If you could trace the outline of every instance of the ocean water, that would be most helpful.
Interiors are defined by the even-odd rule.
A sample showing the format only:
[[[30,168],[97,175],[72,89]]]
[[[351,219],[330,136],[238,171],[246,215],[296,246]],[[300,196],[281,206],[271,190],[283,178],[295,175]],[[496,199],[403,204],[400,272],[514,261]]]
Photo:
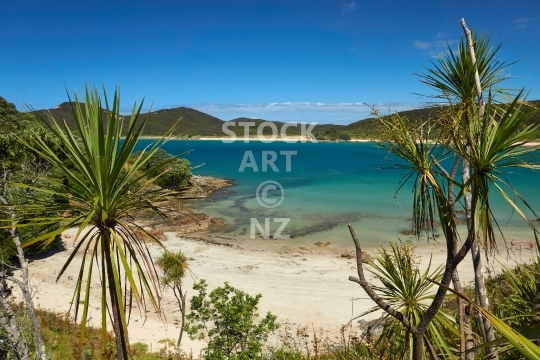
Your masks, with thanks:
[[[413,236],[402,235],[402,231],[411,228],[412,184],[407,182],[395,197],[398,184],[403,173],[386,151],[371,143],[298,143],[288,144],[283,142],[263,143],[259,141],[226,143],[218,140],[174,140],[165,144],[163,149],[172,154],[183,154],[196,167],[193,174],[219,177],[233,180],[235,185],[206,200],[191,203],[195,210],[225,219],[227,225],[218,231],[233,238],[250,238],[253,218],[264,228],[265,219],[269,219],[270,235],[274,233],[284,221],[275,219],[290,219],[281,235],[289,235],[294,243],[311,242],[327,242],[343,244],[352,242],[346,225],[351,222],[364,243],[370,245],[387,244],[398,239],[413,239]],[[497,192],[494,188],[492,201],[495,215],[508,241],[512,238],[528,241],[534,237],[528,226],[512,209]],[[540,210],[539,174],[527,169],[504,175],[528,201],[533,209]],[[281,199],[279,206],[272,208],[264,207],[257,200],[257,187],[268,180],[281,184],[283,191],[270,189],[261,203],[265,205],[274,205]],[[264,157],[269,158],[275,153],[275,169],[268,165],[263,169],[263,152],[267,152]],[[147,146],[152,140],[142,140],[137,148]],[[296,152],[288,156],[291,169],[287,169],[287,152]],[[256,236],[261,237],[260,230],[255,226]],[[534,219],[532,212],[527,212],[529,218]]]

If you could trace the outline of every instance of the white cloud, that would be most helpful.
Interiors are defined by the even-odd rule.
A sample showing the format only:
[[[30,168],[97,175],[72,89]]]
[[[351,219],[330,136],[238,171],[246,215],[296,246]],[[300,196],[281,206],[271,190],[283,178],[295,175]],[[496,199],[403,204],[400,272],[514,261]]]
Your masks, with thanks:
[[[341,15],[352,12],[356,10],[356,3],[357,2],[353,1],[349,3],[341,3],[342,8]]]
[[[443,31],[438,33],[437,32],[436,38],[439,39],[444,39],[448,38],[448,32]]]
[[[431,48],[433,43],[428,41],[416,40],[414,42],[414,47],[418,49],[429,49]]]
[[[316,121],[320,123],[348,124],[355,121],[369,117],[371,112],[371,107],[362,102],[344,102],[334,103],[312,102],[272,102],[268,103],[234,104],[207,103],[175,105],[166,106],[170,108],[181,106],[190,107],[224,120],[230,120],[241,117],[252,118],[259,118],[267,120],[307,122]],[[422,104],[392,103],[369,104],[381,109],[385,112],[388,108],[392,111],[404,111],[422,107]]]
[[[333,124],[346,125],[356,121],[371,117],[371,106],[377,107],[382,113],[411,110],[426,106],[422,103],[406,103],[394,102],[371,104],[360,102],[344,102],[334,103],[312,102],[270,102],[265,103],[224,104],[220,103],[178,104],[172,104],[152,108],[152,114],[163,110],[182,106],[195,109],[226,121],[238,118],[249,118],[288,122],[316,122],[320,124]],[[131,108],[122,108],[121,113],[126,116],[131,114]],[[144,114],[150,109],[143,109]]]
[[[527,28],[525,27],[527,27],[529,23],[532,19],[528,18],[522,18],[512,22],[515,24],[517,29]]]
[[[252,111],[271,112],[292,111],[305,110],[328,111],[342,110],[353,111],[364,111],[368,108],[366,104],[359,102],[328,103],[314,102],[271,102],[273,103],[243,104],[226,104],[210,103],[196,104],[189,106],[198,109],[204,109],[221,112],[238,111]]]
[[[442,51],[444,51],[450,46],[454,44],[458,43],[458,40],[449,38],[449,33],[442,31],[444,32],[439,32],[434,36],[433,36],[431,40],[427,40],[417,39],[413,41],[413,46],[417,49],[424,50],[428,50],[430,55],[436,55]]]

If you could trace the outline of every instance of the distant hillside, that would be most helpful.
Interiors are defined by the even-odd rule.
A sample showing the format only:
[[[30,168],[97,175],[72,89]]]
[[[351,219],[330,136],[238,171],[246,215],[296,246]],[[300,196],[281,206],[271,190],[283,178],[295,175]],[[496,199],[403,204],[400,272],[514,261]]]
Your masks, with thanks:
[[[379,119],[375,118],[370,118],[354,122],[346,126],[346,131],[353,138],[374,139],[378,137],[377,123]],[[415,120],[419,123],[424,122],[438,113],[443,108],[439,107],[426,107],[426,108],[410,110],[401,112],[399,114],[411,120]]]
[[[32,126],[32,117],[27,114],[19,112],[16,108],[14,104],[7,101],[7,100],[0,96],[0,134],[12,132],[16,132],[29,125]]]
[[[180,137],[219,137],[228,136],[221,130],[224,121],[202,112],[186,107],[171,108],[154,111],[149,114],[149,119],[144,135],[151,136],[158,136],[163,134],[180,119],[173,135]],[[369,118],[346,125],[322,124],[318,125],[312,130],[312,134],[319,140],[346,140],[353,138],[373,139],[377,138],[377,119]],[[36,111],[43,116],[48,111],[57,119],[65,119],[70,128],[74,128],[74,120],[69,103],[63,103],[54,109],[46,109]],[[427,108],[405,111],[400,114],[418,122],[423,122],[437,114],[441,107],[427,107]],[[250,136],[256,136],[257,126],[267,120],[246,118],[238,118],[233,120],[238,125],[227,127],[239,136],[244,135],[244,127],[238,126],[239,122],[252,122],[256,125],[250,128]],[[301,127],[299,123],[298,126],[287,128],[287,136],[301,136]],[[530,120],[534,123],[540,123],[540,110]],[[540,100],[536,100],[529,102],[540,109]],[[265,127],[263,135],[271,135],[270,127]],[[274,121],[279,131],[284,122]],[[130,119],[126,115],[125,120]]]
[[[332,132],[335,130],[339,132],[343,132],[345,128],[345,125],[323,124],[318,124],[310,131],[315,137],[318,134],[323,134],[326,132]],[[250,128],[250,135],[257,135],[257,128],[261,123],[269,121],[267,120],[260,119],[242,118],[238,118],[230,121],[232,121],[237,123],[242,122],[253,122],[256,124]],[[291,126],[286,129],[287,136],[300,136],[302,133],[302,126],[300,122],[295,126]],[[237,126],[232,128],[232,126],[228,128],[239,135],[244,135],[244,127]],[[268,126],[263,129],[263,135],[267,136],[272,134],[272,129]],[[279,132],[285,122],[276,121],[272,121],[276,126]],[[303,127],[307,130],[310,124],[308,123]]]
[[[345,127],[345,131],[353,138],[373,139],[377,138],[377,118],[369,118],[351,123]],[[442,110],[442,107],[428,107],[425,108],[399,112],[400,115],[415,121],[419,124],[426,121],[431,117],[435,116],[438,112]],[[537,111],[531,118],[530,123],[540,123],[540,111]],[[540,110],[540,100],[533,100],[528,102]]]
[[[145,131],[145,135],[149,136],[156,135],[162,135],[168,131],[174,124],[178,122],[174,135],[179,136],[199,135],[202,136],[220,136],[222,133],[221,128],[223,121],[210,115],[204,113],[190,108],[182,107],[177,108],[154,111],[148,114],[149,118]],[[41,116],[45,116],[46,112],[50,112],[55,119],[65,119],[70,128],[74,128],[75,122],[69,103],[66,102],[53,109],[46,109],[37,111]],[[125,116],[124,119],[129,120],[130,116]]]
[[[154,111],[148,114],[149,118],[144,135],[149,136],[158,136],[163,134],[167,131],[177,122],[177,125],[173,135],[180,137],[191,137],[195,136],[210,137],[222,137],[227,135],[222,130],[224,121],[212,116],[194,109],[183,107],[177,107],[179,108],[165,109]],[[45,109],[36,111],[40,116],[45,116],[49,111],[55,119],[65,119],[70,128],[74,128],[75,122],[69,103],[66,102],[53,109]],[[240,122],[252,122],[256,124],[250,128],[250,135],[257,136],[257,127],[262,123],[268,120],[245,118],[238,118],[230,121],[236,122],[237,126],[230,126],[227,128],[239,136],[244,135],[244,127],[237,124]],[[316,126],[312,133],[321,133],[327,131],[331,133],[337,130],[344,131],[345,125],[337,125],[325,124]],[[301,135],[301,127],[299,123],[297,127],[289,127],[287,130],[287,135],[292,136],[297,136]],[[263,135],[271,135],[272,131],[270,127],[264,127]],[[274,121],[278,130],[283,126],[284,122]],[[129,116],[125,116],[124,119],[129,121]]]

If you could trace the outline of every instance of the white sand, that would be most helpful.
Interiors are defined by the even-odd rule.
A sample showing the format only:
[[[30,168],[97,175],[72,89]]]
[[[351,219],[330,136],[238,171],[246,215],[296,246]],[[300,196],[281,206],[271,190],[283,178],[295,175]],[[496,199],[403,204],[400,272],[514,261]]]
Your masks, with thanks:
[[[269,311],[278,316],[278,321],[294,330],[300,325],[314,326],[317,332],[322,328],[329,340],[339,341],[339,328],[351,319],[351,299],[359,299],[354,302],[354,314],[359,314],[375,305],[357,284],[348,281],[349,275],[356,275],[355,260],[339,257],[343,250],[333,245],[322,248],[312,245],[304,250],[288,241],[257,240],[242,244],[242,248],[211,245],[192,239],[183,239],[172,233],[168,233],[168,240],[164,244],[172,251],[180,249],[190,258],[189,265],[194,277],[207,280],[210,290],[227,281],[233,286],[253,295],[261,293],[260,310],[261,315]],[[56,275],[70,254],[68,250],[43,259],[32,261],[29,267],[31,279],[37,291],[35,301],[39,307],[65,313],[69,307],[81,258],[80,253],[59,281],[55,283]],[[129,329],[130,341],[148,343],[154,351],[164,346],[158,340],[169,338],[176,340],[179,332],[178,322],[179,314],[173,294],[165,291],[162,303],[167,318],[166,322],[162,322],[151,308],[145,323],[134,309]],[[422,244],[417,248],[424,267],[432,255],[434,265],[443,264],[445,255],[444,244]],[[94,280],[90,323],[99,327],[100,321],[99,281],[97,276]],[[462,284],[473,280],[472,263],[469,255],[459,267]],[[188,352],[192,349],[196,354],[204,344],[191,341],[185,333],[182,348]],[[194,279],[188,276],[185,282],[189,300],[195,293],[192,287]],[[532,258],[530,250],[524,250],[520,261],[528,261]],[[514,265],[514,260],[506,261],[506,253],[499,256],[505,264]],[[154,256],[159,253],[157,246],[151,244],[151,251]],[[375,255],[376,249],[365,249]],[[68,237],[73,237],[74,230],[70,230]],[[368,319],[373,319],[379,315],[372,314]],[[374,280],[372,275],[368,280]]]

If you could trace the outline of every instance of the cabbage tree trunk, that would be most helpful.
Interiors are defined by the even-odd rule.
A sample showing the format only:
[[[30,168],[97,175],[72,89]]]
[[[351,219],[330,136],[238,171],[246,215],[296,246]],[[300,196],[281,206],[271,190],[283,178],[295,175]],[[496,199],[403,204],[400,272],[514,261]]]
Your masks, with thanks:
[[[475,280],[475,288],[478,302],[484,309],[489,310],[489,300],[487,294],[483,273],[483,267],[481,259],[481,252],[478,237],[475,236],[475,240],[471,247],[471,253],[473,261]],[[460,19],[468,44],[470,57],[472,62],[475,67],[475,81],[478,103],[478,117],[481,118],[484,116],[485,104],[483,97],[478,68],[476,65],[476,58],[474,46],[472,39],[472,35],[466,24],[464,19]],[[486,317],[479,313],[483,339],[485,343],[495,340],[495,336],[493,326]],[[465,195],[465,207],[467,219],[467,224],[468,232],[475,231],[473,223],[475,214],[473,212],[472,200],[470,192]],[[464,184],[469,180],[470,176],[469,164],[464,159],[462,165],[462,180]],[[495,351],[496,347],[489,347],[485,349],[489,359],[499,359]]]
[[[473,262],[475,283],[475,290],[478,304],[488,311],[489,311],[489,302],[484,277],[483,265],[481,259],[481,250],[478,237],[475,234],[475,240],[472,244],[471,249],[471,253]],[[480,326],[483,340],[484,342],[488,342],[496,340],[493,326],[489,320],[486,317],[479,313]],[[473,223],[474,221],[472,210],[472,203],[471,194],[467,193],[465,196],[465,208],[467,219],[467,224],[468,232],[475,232]],[[464,158],[462,165],[462,182],[466,183],[470,177],[469,166],[466,160]],[[486,352],[488,358],[494,359],[498,359],[496,352],[496,347],[487,347]]]
[[[112,320],[113,332],[114,330],[117,356],[117,360],[128,360],[127,344],[125,330],[122,323],[120,312],[124,310],[120,306],[120,301],[117,297],[114,274],[112,259],[114,255],[111,251],[109,244],[103,244],[105,255],[104,257],[106,269],[109,294],[111,306]],[[107,241],[106,237],[101,241]]]

